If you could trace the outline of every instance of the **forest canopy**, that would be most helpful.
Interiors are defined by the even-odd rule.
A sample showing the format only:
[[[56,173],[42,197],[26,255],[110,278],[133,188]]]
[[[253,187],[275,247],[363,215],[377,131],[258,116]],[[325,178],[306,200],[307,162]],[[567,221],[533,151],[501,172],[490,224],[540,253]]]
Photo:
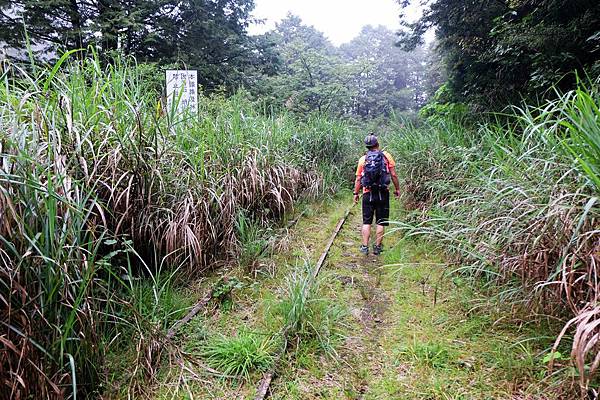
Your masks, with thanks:
[[[353,40],[338,47],[334,46],[323,33],[290,14],[267,33],[256,36],[248,35],[248,26],[258,22],[252,15],[255,5],[254,0],[190,0],[175,2],[164,0],[104,0],[100,1],[56,0],[48,3],[32,0],[0,1],[0,22],[5,29],[0,30],[0,41],[25,60],[28,41],[35,56],[48,59],[66,49],[95,47],[106,59],[116,55],[134,56],[138,62],[152,63],[161,67],[176,66],[199,70],[199,84],[208,92],[224,90],[230,94],[243,87],[271,105],[305,113],[314,111],[367,118],[389,116],[391,112],[417,110],[426,104],[442,84],[446,84],[435,100],[451,103],[466,103],[476,110],[496,110],[525,99],[535,100],[552,94],[549,88],[570,89],[578,79],[597,76],[600,72],[600,8],[595,0],[432,0],[423,3],[423,15],[417,20],[401,19],[401,32],[395,32],[383,26],[366,26]],[[435,43],[425,44],[425,33],[435,31]],[[397,0],[403,8],[417,1]]]
[[[198,80],[205,92],[224,91],[230,94],[242,88],[277,108],[285,108],[301,113],[320,112],[364,118],[388,116],[393,112],[415,110],[424,104],[428,94],[423,85],[429,82],[422,71],[429,54],[425,46],[418,46],[414,51],[406,52],[394,46],[396,33],[385,27],[365,26],[355,39],[339,47],[334,46],[321,31],[306,24],[298,17],[290,14],[265,34],[254,36],[248,34],[249,24],[257,22],[252,16],[254,2],[250,0],[198,0],[181,2],[140,0],[105,0],[96,2],[61,0],[42,2],[31,0],[8,1],[0,0],[0,23],[9,29],[0,30],[0,42],[16,51],[16,57],[25,60],[28,56],[27,42],[36,59],[53,59],[66,49],[94,47],[105,60],[124,55],[161,67],[180,67],[198,70]]]
[[[572,88],[577,78],[594,77],[600,75],[600,8],[596,0],[433,0],[428,2],[422,17],[414,22],[403,19],[403,29],[399,34],[399,45],[408,52],[423,42],[425,32],[434,29],[447,74],[449,92],[452,101],[467,102],[488,109],[496,109],[519,102],[522,97],[533,99],[544,95],[553,85],[563,90]],[[412,1],[399,1],[404,7]]]
[[[207,89],[213,89],[223,85],[228,86],[244,81],[246,75],[253,69],[268,70],[268,64],[263,61],[263,49],[259,43],[245,33],[252,18],[253,0],[189,0],[176,2],[165,0],[106,0],[92,1],[70,0],[43,1],[31,0],[0,0],[0,23],[5,29],[0,30],[0,40],[17,49],[25,49],[27,35],[36,46],[34,50],[40,55],[62,49],[86,48],[92,44],[105,58],[118,53],[134,56],[140,62],[181,63],[199,70],[199,83]]]

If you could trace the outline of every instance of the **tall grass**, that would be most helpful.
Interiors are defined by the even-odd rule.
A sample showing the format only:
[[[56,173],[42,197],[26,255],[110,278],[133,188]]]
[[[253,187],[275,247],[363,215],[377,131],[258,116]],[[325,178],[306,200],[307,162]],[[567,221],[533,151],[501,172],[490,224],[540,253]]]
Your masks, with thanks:
[[[413,235],[424,235],[453,255],[458,271],[485,278],[492,284],[508,285],[499,295],[501,300],[524,304],[531,312],[550,314],[566,320],[575,317],[569,325],[576,325],[575,333],[568,329],[558,338],[571,337],[573,346],[572,356],[579,371],[581,391],[586,391],[597,368],[599,337],[597,311],[600,291],[598,261],[600,261],[598,220],[600,213],[598,198],[600,163],[600,114],[599,110],[600,96],[597,85],[587,88],[583,86],[539,107],[527,106],[513,109],[493,122],[471,129],[450,120],[443,120],[420,129],[406,128],[395,138],[393,148],[399,161],[398,169],[404,177],[407,204],[418,210],[412,223],[398,226]]]
[[[337,189],[341,174],[349,161],[345,152],[351,139],[349,126],[318,115],[301,122],[291,115],[268,115],[242,93],[232,97],[201,97],[198,115],[175,115],[164,108],[154,77],[159,71],[125,60],[105,67],[92,55],[74,62],[67,53],[55,66],[32,74],[14,64],[2,63],[0,74],[0,292],[1,315],[0,392],[11,398],[31,396],[59,398],[93,393],[101,377],[103,345],[119,334],[120,324],[142,330],[144,325],[161,332],[160,322],[144,317],[135,286],[140,278],[157,276],[158,270],[172,284],[170,271],[178,268],[197,275],[209,268],[213,261],[239,252],[239,215],[243,214],[256,227],[280,218],[300,196],[317,196]],[[163,284],[149,280],[155,297],[166,290]],[[128,314],[121,311],[127,304],[135,312]],[[137,322],[124,319],[123,315],[134,315]]]

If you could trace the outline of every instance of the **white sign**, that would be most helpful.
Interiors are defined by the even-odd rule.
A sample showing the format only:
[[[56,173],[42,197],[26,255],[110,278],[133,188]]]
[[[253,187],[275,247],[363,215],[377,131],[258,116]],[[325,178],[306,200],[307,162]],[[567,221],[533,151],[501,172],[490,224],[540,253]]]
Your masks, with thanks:
[[[189,111],[194,113],[198,111],[197,74],[197,70],[166,70],[166,90],[168,111],[170,112],[173,108],[175,103],[177,106],[177,112]]]

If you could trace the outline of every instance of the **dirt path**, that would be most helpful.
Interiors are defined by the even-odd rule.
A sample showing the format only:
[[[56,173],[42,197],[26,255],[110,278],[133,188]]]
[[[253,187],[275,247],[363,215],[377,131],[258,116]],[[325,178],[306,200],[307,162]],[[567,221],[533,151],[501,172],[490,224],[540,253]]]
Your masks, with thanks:
[[[268,393],[272,399],[544,399],[537,393],[540,386],[530,384],[542,378],[544,369],[540,350],[547,344],[524,339],[540,336],[539,329],[517,326],[498,310],[482,301],[486,297],[461,278],[442,274],[448,268],[427,244],[403,239],[401,233],[393,233],[385,237],[385,251],[380,257],[359,254],[361,215],[357,205],[337,238],[319,277],[318,286],[307,305],[310,309],[306,326],[301,334],[292,342]],[[221,271],[223,275],[239,278],[244,288],[234,291],[229,307],[215,307],[194,319],[181,335],[181,345],[197,363],[202,364],[202,349],[206,341],[215,336],[235,337],[249,331],[265,336],[277,330],[281,323],[278,312],[286,295],[286,287],[304,260],[316,261],[339,218],[350,204],[349,198],[310,209],[285,241],[281,242],[276,253],[260,262],[250,273],[246,267]],[[179,374],[175,382],[170,377],[156,394],[157,398],[251,399],[261,375],[258,370],[247,379],[233,379],[203,374],[201,380],[191,374]],[[393,207],[392,218],[402,219],[401,210]],[[205,281],[205,286],[214,285],[214,279]]]

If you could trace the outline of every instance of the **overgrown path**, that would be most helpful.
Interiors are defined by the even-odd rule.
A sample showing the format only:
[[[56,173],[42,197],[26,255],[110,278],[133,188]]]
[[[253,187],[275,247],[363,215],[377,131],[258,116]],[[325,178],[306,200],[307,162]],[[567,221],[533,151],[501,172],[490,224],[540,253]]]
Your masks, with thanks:
[[[527,338],[539,335],[539,329],[510,322],[506,315],[487,304],[473,286],[457,276],[445,274],[447,267],[440,256],[432,253],[428,245],[403,238],[399,232],[386,235],[384,254],[378,257],[359,254],[360,207],[356,206],[335,242],[306,307],[305,323],[291,342],[269,393],[270,399],[540,399],[532,382],[539,380],[543,367],[538,356],[541,349],[535,348]],[[223,272],[230,276],[237,276],[243,287],[234,290],[226,304],[217,305],[191,322],[181,337],[183,348],[202,362],[205,343],[213,337],[269,336],[282,325],[282,310],[289,306],[289,287],[302,272],[305,261],[316,261],[333,227],[351,202],[343,200],[311,208],[271,258],[260,261],[253,270],[236,269]],[[179,374],[176,381],[166,382],[158,392],[172,398],[252,398],[261,375],[259,371],[252,371],[244,380],[209,375],[199,383],[191,375]],[[392,214],[399,220],[402,211],[396,208]]]

